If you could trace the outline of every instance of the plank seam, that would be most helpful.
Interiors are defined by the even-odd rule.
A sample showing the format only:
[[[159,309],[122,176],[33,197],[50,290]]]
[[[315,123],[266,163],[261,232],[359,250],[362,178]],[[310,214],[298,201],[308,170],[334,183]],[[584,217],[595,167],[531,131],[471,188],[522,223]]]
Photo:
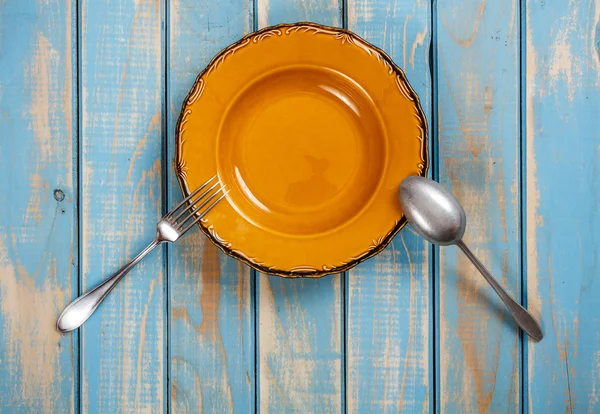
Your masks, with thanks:
[[[251,304],[253,307],[253,325],[254,339],[253,343],[254,349],[254,387],[253,392],[254,404],[254,413],[256,414],[260,412],[260,364],[259,349],[260,343],[259,337],[260,333],[259,318],[259,285],[260,281],[258,272],[255,269],[251,269]],[[252,31],[258,31],[258,0],[251,0],[251,15]]]
[[[431,346],[430,364],[431,403],[430,412],[436,413],[440,411],[439,406],[439,394],[438,390],[439,384],[439,336],[438,315],[440,310],[438,286],[439,268],[438,264],[439,248],[431,243],[430,245],[431,303],[430,321],[431,325],[430,332],[434,334],[430,340]],[[429,55],[429,65],[431,80],[431,126],[430,130],[431,144],[431,174],[433,180],[439,181],[439,156],[438,133],[438,82],[437,78],[438,66],[437,41],[437,0],[432,0],[431,5],[430,21],[431,27],[431,35]]]
[[[77,247],[77,283],[77,296],[81,296],[83,289],[83,268],[82,264],[83,248],[81,241],[83,240],[81,220],[82,214],[82,199],[81,195],[82,181],[82,142],[81,138],[82,124],[82,108],[80,96],[82,88],[81,84],[82,80],[81,71],[81,38],[81,30],[80,5],[79,0],[74,0],[73,6],[75,7],[73,20],[74,32],[73,36],[75,43],[71,52],[74,56],[75,69],[74,74],[75,101],[76,107],[73,112],[75,112],[76,156],[76,190],[75,188],[77,210],[76,217]],[[83,412],[83,403],[82,399],[83,383],[81,379],[83,376],[83,361],[82,354],[83,342],[82,327],[73,333],[76,337],[77,348],[76,359],[76,368],[77,372],[74,411],[78,413]]]
[[[342,349],[341,368],[342,372],[341,397],[341,412],[347,414],[347,394],[348,374],[347,370],[348,364],[348,329],[347,325],[348,321],[347,315],[348,305],[348,300],[349,272],[345,271],[340,275],[341,297],[342,308],[341,311],[341,325],[340,330],[342,338]],[[340,4],[341,24],[343,29],[348,29],[348,0],[342,0]]]
[[[258,0],[251,0],[252,9],[251,14],[252,12],[252,31],[258,31]],[[257,272],[253,272],[254,275]]]
[[[162,176],[162,195],[163,193],[162,215],[166,214],[169,208],[169,187],[168,172],[169,168],[168,149],[169,144],[168,111],[169,95],[168,82],[170,54],[169,45],[169,11],[170,5],[169,0],[164,0],[163,5],[163,17],[164,21],[163,28],[162,43],[163,86],[162,103],[162,121],[163,129],[162,134],[163,148],[162,161],[164,170]],[[165,308],[165,320],[163,325],[165,372],[164,397],[164,407],[167,413],[171,412],[171,362],[170,325],[171,315],[170,296],[171,292],[170,285],[170,272],[169,259],[171,252],[171,248],[168,244],[163,250],[164,280],[165,280],[163,289]]]
[[[254,401],[254,413],[257,414],[259,411],[259,404],[260,400],[259,395],[260,373],[259,348],[259,328],[258,289],[258,285],[259,281],[257,272],[255,269],[251,269],[251,304],[253,307],[253,323],[254,339],[253,343],[254,347],[254,387],[253,391]]]
[[[344,272],[340,275],[341,297],[342,308],[341,311],[341,328],[340,326],[342,349],[341,367],[342,373],[341,396],[341,412],[347,413],[347,386],[348,348],[348,329],[347,325],[348,321],[347,315],[348,305],[348,294],[347,292],[349,283],[348,282],[349,272]]]
[[[527,309],[527,275],[526,271],[527,267],[526,242],[525,231],[526,227],[526,206],[524,202],[526,195],[526,161],[525,152],[526,140],[524,136],[526,129],[526,82],[523,81],[523,76],[526,76],[526,48],[523,43],[524,35],[526,32],[526,0],[519,0],[519,102],[519,189],[518,198],[519,208],[520,274],[520,297],[522,305]],[[519,341],[521,357],[520,360],[521,367],[520,372],[520,398],[521,412],[525,414],[530,410],[526,403],[528,391],[527,344],[527,338],[520,329],[519,331]]]
[[[349,284],[348,282],[349,272],[345,271],[340,275],[341,297],[342,308],[341,311],[341,325],[340,330],[342,338],[342,349],[341,368],[342,372],[341,397],[341,412],[347,414],[347,393],[348,375],[347,371],[348,363],[348,349],[347,320],[348,298],[347,291]],[[343,29],[348,29],[348,0],[342,0],[340,5],[341,23]]]

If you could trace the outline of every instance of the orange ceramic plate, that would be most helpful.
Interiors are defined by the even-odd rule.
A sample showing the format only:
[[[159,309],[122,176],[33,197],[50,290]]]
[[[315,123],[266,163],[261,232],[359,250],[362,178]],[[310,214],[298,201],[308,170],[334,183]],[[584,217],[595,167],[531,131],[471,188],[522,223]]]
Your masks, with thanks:
[[[230,192],[201,222],[201,229],[224,251],[261,271],[284,276],[320,276],[345,270],[381,251],[405,223],[397,198],[397,188],[402,179],[410,175],[425,175],[427,167],[427,141],[426,122],[417,97],[402,72],[385,53],[346,30],[305,23],[267,28],[248,36],[221,52],[199,76],[185,101],[178,124],[176,170],[185,195],[216,174]]]

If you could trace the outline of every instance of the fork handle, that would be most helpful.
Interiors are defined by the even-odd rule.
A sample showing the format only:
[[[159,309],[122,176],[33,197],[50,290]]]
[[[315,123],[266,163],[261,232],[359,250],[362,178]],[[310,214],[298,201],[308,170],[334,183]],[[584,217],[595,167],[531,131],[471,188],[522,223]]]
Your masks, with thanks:
[[[80,296],[68,305],[61,314],[57,322],[57,329],[61,332],[65,333],[78,328],[90,317],[105,298],[123,277],[161,242],[156,239],[143,250],[133,259],[124,266],[118,271],[91,290]]]

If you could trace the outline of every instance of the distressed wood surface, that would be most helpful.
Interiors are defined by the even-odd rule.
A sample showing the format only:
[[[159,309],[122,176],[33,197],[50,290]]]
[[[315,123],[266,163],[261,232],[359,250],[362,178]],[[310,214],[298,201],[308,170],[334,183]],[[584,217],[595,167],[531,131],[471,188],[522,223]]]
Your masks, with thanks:
[[[464,240],[502,285],[517,299],[520,294],[521,274],[519,216],[520,166],[519,113],[519,3],[515,0],[500,2],[466,1],[444,1],[438,3],[437,22],[439,145],[439,180],[451,189],[465,208],[468,222]],[[440,251],[439,274],[439,318],[440,410],[451,412],[520,412],[520,344],[518,329],[491,288],[465,256],[455,247],[441,247]]]
[[[193,231],[170,248],[169,261],[170,311],[170,395],[173,412],[248,413],[254,410],[255,358],[254,339],[254,277],[248,267],[224,255],[198,231]],[[168,102],[168,162],[175,158],[175,127],[182,103],[198,74],[220,50],[251,30],[253,21],[252,4],[245,0],[209,1],[171,0],[168,4],[168,16],[169,38],[167,54],[168,73],[167,80]],[[181,192],[173,169],[169,164],[169,205],[181,200]]]
[[[346,304],[347,342],[347,376],[346,395],[349,413],[380,412],[429,412],[432,408],[430,357],[433,333],[430,321],[431,302],[429,272],[430,246],[406,227],[382,253],[348,272]],[[398,2],[385,0],[353,0],[348,2],[348,28],[386,51],[405,72],[409,81],[419,96],[426,119],[431,120],[431,79],[429,69],[429,47],[431,35],[431,4],[427,2]]]
[[[80,27],[81,183],[82,278],[84,291],[90,289],[140,252],[155,236],[155,224],[161,215],[163,201],[161,188],[164,169],[162,162],[163,105],[162,30],[163,11],[159,3],[151,1],[129,1],[109,2],[88,0],[80,2]],[[83,411],[116,412],[158,412],[165,406],[166,389],[165,385],[164,266],[163,253],[159,247],[129,273],[104,302],[101,309],[81,328],[81,405]]]
[[[257,281],[258,376],[259,395],[258,408],[260,412],[341,412],[344,406],[343,395],[343,360],[342,313],[343,309],[341,275],[333,275],[318,279],[290,280],[275,276],[259,275]],[[309,2],[297,0],[257,0],[258,28],[274,24],[308,20],[333,26],[340,26],[342,22],[342,7],[336,0],[313,0]]]
[[[62,336],[55,329],[55,319],[60,311],[77,293],[77,236],[76,135],[76,107],[73,103],[74,67],[72,48],[75,34],[72,24],[74,2],[54,1],[43,4],[31,1],[0,3],[0,195],[0,343],[0,412],[14,413],[45,412],[73,412],[77,403],[78,359],[77,336]]]
[[[600,408],[600,287],[598,283],[600,191],[600,2],[523,0],[488,2],[476,0],[398,2],[387,0],[202,0],[34,2],[0,2],[0,194],[0,359],[0,412],[435,412],[598,412]],[[155,251],[127,276],[80,332],[64,335],[55,332],[55,318],[69,300],[100,282],[139,252],[154,235],[154,223],[181,195],[172,167],[175,124],[183,100],[198,73],[220,49],[257,27],[306,20],[349,28],[390,53],[418,93],[430,125],[432,174],[459,197],[468,215],[466,240],[512,295],[526,297],[530,309],[541,318],[546,337],[541,343],[522,340],[494,293],[455,247],[433,249],[407,227],[383,253],[344,274],[317,279],[291,280],[259,274],[223,255],[196,230],[170,249]]]
[[[600,245],[600,1],[572,1],[566,2],[552,2],[528,1],[526,8],[526,77],[526,175],[527,287],[529,306],[541,317],[546,337],[541,343],[528,343],[528,392],[527,401],[531,413],[555,411],[574,413],[598,413],[600,409]]]

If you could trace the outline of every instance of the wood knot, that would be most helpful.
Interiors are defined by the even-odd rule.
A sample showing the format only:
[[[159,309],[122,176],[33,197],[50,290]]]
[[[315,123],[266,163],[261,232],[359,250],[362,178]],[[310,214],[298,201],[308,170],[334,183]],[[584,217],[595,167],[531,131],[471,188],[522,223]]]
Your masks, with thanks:
[[[53,193],[55,200],[59,201],[57,202],[61,202],[65,199],[65,195],[63,191],[59,189],[55,189]]]

